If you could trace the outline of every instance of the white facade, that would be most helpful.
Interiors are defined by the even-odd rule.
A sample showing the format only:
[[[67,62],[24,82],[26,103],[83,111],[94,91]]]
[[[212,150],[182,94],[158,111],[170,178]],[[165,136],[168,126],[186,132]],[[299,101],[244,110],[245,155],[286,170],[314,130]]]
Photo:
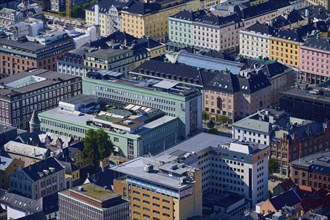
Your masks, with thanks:
[[[253,31],[241,30],[240,33],[240,45],[239,43],[240,51],[240,55],[247,57],[258,58],[269,58],[269,52],[270,36],[272,35],[262,33],[258,33]]]
[[[257,131],[253,129],[238,127],[240,126],[235,126],[235,124],[233,124],[232,129],[232,137],[235,139],[247,141],[251,141],[251,142],[263,144],[269,146],[270,142],[270,133],[265,131]]]

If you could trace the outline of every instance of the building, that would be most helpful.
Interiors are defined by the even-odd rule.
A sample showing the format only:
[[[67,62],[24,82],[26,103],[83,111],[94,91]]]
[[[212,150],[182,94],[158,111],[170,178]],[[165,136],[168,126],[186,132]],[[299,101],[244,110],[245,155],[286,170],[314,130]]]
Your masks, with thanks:
[[[303,42],[302,36],[304,33],[300,30],[278,30],[278,31],[274,33],[274,35],[270,37],[270,58],[271,60],[275,60],[285,65],[287,65],[295,68],[299,68],[300,62],[300,46],[301,42]]]
[[[257,22],[251,26],[245,29],[240,31],[240,38],[239,36],[240,44],[239,43],[240,51],[239,49],[240,55],[241,55],[245,57],[258,58],[269,58],[270,56],[269,52],[270,50],[269,46],[270,44],[270,38],[273,34],[274,30],[271,26]]]
[[[169,116],[179,118],[182,131],[184,131],[184,137],[190,136],[198,132],[202,126],[201,112],[202,98],[199,90],[191,87],[184,86],[180,83],[173,83],[168,80],[131,80],[126,78],[122,78],[110,80],[103,80],[114,77],[108,76],[97,78],[93,75],[83,78],[83,93],[89,95],[95,95],[108,104],[125,106],[129,104],[159,109],[164,112]]]
[[[84,64],[85,54],[88,53],[88,47],[83,47],[70,51],[59,57],[58,56],[57,63],[57,72],[65,74],[73,75],[83,77],[85,74],[85,68]]]
[[[201,133],[165,151],[157,156],[171,159],[173,161],[177,160],[182,163],[202,170],[202,188],[204,194],[209,192],[225,194],[226,193],[237,193],[244,196],[250,203],[250,207],[254,207],[256,203],[266,200],[268,197],[268,162],[269,148],[265,145],[248,142],[244,142],[221,136],[204,133]]]
[[[330,1],[328,0],[304,0],[305,4],[308,5],[319,5],[324,7],[325,9],[329,11],[330,9]]]
[[[0,118],[2,123],[11,126],[15,126],[19,128],[26,129],[29,127],[29,122],[33,110],[40,112],[57,106],[59,101],[82,93],[81,81],[80,77],[63,74],[47,70],[37,69],[32,69],[32,70],[21,72],[12,76],[1,79],[0,96],[1,106],[3,113]]]
[[[0,27],[2,28],[7,27],[16,23],[23,20],[24,18],[24,14],[21,12],[13,9],[7,8],[2,8],[0,11]]]
[[[124,7],[128,7],[132,4],[132,0],[119,1],[121,0],[112,0],[110,1],[105,0],[99,1],[98,0],[97,4],[91,6],[85,10],[85,21],[87,24],[94,25],[99,25],[100,31],[101,36],[106,36],[110,35],[114,32],[123,30],[122,29],[121,20],[121,11]]]
[[[80,101],[76,101],[72,104],[65,102],[60,102],[59,107],[39,114],[41,121],[41,130],[45,132],[49,132],[71,137],[75,139],[82,139],[89,129],[102,129],[109,134],[111,140],[114,145],[116,154],[131,159],[142,155],[159,153],[164,150],[172,146],[185,137],[184,131],[182,123],[176,117],[166,116],[165,113],[157,109],[152,108],[139,105],[128,104],[123,107],[120,105],[109,105],[106,110],[90,114],[81,112],[77,107]]]
[[[3,124],[0,124],[0,145],[3,146],[3,145],[11,140],[13,140],[18,137],[17,128],[15,127],[7,126]]]
[[[4,146],[3,150],[10,158],[20,160],[23,162],[22,168],[23,166],[23,168],[34,164],[35,163],[45,159],[49,157],[50,155],[50,150],[45,148],[30,145],[13,141],[8,141]]]
[[[298,10],[293,10],[289,12],[287,12],[271,20],[269,23],[273,28],[280,29],[294,29],[299,28],[303,26],[308,24],[309,21],[308,16],[301,15]]]
[[[238,119],[251,114],[262,108],[270,105],[270,96],[271,86],[265,74],[254,71],[244,70],[239,70],[244,64],[226,61],[219,62],[216,58],[213,63],[207,61],[207,58],[201,56],[185,55],[179,53],[176,58],[180,63],[168,63],[156,60],[151,60],[146,62],[131,72],[130,74],[142,76],[145,78],[160,79],[160,78],[174,80],[175,82],[184,84],[188,86],[193,86],[200,89],[203,88],[203,110],[207,112],[211,120],[216,120],[219,115],[227,116],[230,123]],[[227,69],[222,71],[202,69],[191,66],[194,63],[200,62],[200,66],[219,69],[228,67],[231,71],[239,73],[235,75]]]
[[[248,7],[251,7],[251,1],[247,0],[228,0],[220,1],[220,5],[218,1],[210,0],[204,0],[206,1],[202,1],[202,5],[204,4],[207,6],[205,7],[201,7],[207,9],[210,7],[212,7],[211,11],[216,15],[219,16],[227,16],[233,14],[241,12],[239,11],[241,10]]]
[[[54,31],[45,35],[28,38],[32,41],[27,40],[27,38],[19,41],[17,40],[5,38],[0,38],[0,73],[6,76],[11,75],[33,68],[37,68],[51,70],[55,71],[57,67],[56,66],[56,62],[57,58],[66,52],[75,48],[73,40],[69,37],[67,33],[62,31]]]
[[[330,119],[330,102],[328,89],[330,80],[326,82],[321,84],[317,87],[315,89],[302,87],[300,88],[293,88],[289,90],[282,92],[282,96],[280,99],[280,107],[287,112],[290,112],[293,117],[301,118],[309,120],[312,120],[320,122],[324,122],[325,119]]]
[[[24,162],[20,160],[16,159],[8,158],[9,157],[0,156],[0,188],[3,189],[7,190],[9,187],[9,177],[11,173],[15,172],[18,168],[20,166],[24,166]]]
[[[317,35],[316,37],[308,39],[300,46],[301,50],[300,57],[301,55],[300,62],[300,70],[302,73],[302,79],[310,83],[315,84],[319,84],[326,81],[330,79],[329,73],[330,71],[330,64],[328,61],[330,58],[330,42],[328,38],[321,38]]]
[[[114,191],[130,202],[130,215],[131,219],[151,219],[155,218],[162,219],[186,219],[191,216],[202,215],[202,178],[201,171],[185,165],[181,165],[174,162],[168,161],[155,157],[140,157],[111,168],[115,173],[115,179],[113,183]]]
[[[195,11],[200,8],[200,1],[194,0],[189,1],[177,0],[173,0],[169,1],[139,2],[134,2],[126,8],[121,11],[122,25],[122,31],[127,33],[138,38],[143,36],[147,36],[153,38],[163,39],[168,37],[168,17],[173,15],[183,10],[190,10]]]
[[[66,2],[62,0],[51,0],[50,3],[50,10],[54,12],[57,12],[58,13],[66,10]]]
[[[296,184],[308,186],[315,188],[315,189],[322,188],[326,190],[330,190],[330,161],[329,150],[321,152],[306,156],[298,159],[291,162],[290,175],[291,178]]]
[[[95,186],[89,183],[66,190],[59,193],[59,218],[68,220],[81,219],[91,220],[95,219],[104,220],[129,220],[129,203],[125,200],[121,198],[121,196],[108,189],[103,188],[99,186]]]
[[[10,175],[10,190],[18,194],[34,199],[39,199],[65,189],[65,170],[63,166],[55,159],[52,156],[46,159],[24,168],[21,167],[15,172]]]
[[[234,123],[232,131],[233,138],[241,140],[251,141],[257,143],[261,143],[270,146],[270,156],[278,161],[280,168],[280,174],[287,176],[289,175],[289,166],[290,162],[304,156],[310,155],[324,150],[329,147],[329,133],[330,131],[328,126],[322,122],[316,122],[292,117],[287,113],[283,111],[279,111],[272,109],[265,109]]]

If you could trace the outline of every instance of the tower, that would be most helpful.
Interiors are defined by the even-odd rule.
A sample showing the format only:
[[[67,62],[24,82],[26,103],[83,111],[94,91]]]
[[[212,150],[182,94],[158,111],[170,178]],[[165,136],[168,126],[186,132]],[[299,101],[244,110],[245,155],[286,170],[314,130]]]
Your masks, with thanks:
[[[29,132],[32,133],[39,133],[40,131],[40,121],[35,110],[34,110],[31,116],[31,118],[29,122]]]

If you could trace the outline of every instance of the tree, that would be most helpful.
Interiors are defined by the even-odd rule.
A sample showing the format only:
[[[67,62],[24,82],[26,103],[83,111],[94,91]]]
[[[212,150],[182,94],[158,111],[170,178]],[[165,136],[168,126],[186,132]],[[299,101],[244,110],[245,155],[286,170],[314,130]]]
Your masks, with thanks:
[[[59,15],[62,16],[66,16],[66,10],[59,12]]]
[[[84,10],[90,7],[90,3],[86,2],[87,3],[84,3],[82,7]]]
[[[214,128],[215,124],[213,120],[211,120],[207,123],[207,127],[210,128]]]
[[[95,5],[97,1],[98,0],[93,0],[89,3],[92,5]]]
[[[224,115],[219,115],[218,118],[218,122],[221,124],[223,124],[227,122],[228,121],[228,117]]]
[[[86,133],[86,134],[82,141],[84,144],[84,152],[88,157],[93,159],[94,164],[98,164],[98,161],[107,157],[112,153],[113,149],[113,145],[109,138],[108,134],[102,129],[100,129],[96,131],[93,129],[89,129]]]
[[[72,17],[78,18],[79,17],[83,17],[84,15],[84,11],[79,5],[75,5],[72,10]]]
[[[208,113],[206,111],[202,111],[202,120],[207,120],[208,118]]]
[[[269,174],[271,174],[277,171],[279,167],[279,165],[276,159],[274,158],[270,158],[268,162],[268,166]]]
[[[218,135],[219,133],[217,129],[216,128],[212,128],[208,130],[208,133]]]

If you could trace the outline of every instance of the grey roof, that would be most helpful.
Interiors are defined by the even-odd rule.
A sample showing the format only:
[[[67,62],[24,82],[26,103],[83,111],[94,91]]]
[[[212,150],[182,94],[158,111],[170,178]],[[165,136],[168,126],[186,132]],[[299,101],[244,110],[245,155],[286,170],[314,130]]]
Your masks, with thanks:
[[[162,171],[169,171],[169,166],[174,163],[163,164],[164,167],[155,164],[161,162],[157,160],[157,157],[139,157],[113,167],[109,169],[125,175],[128,177],[133,177],[139,179],[145,180],[161,185],[172,188],[179,189],[187,186],[192,184],[192,182],[180,183],[180,179],[176,177],[175,178],[170,176]],[[171,172],[175,172],[179,177],[192,169],[191,167],[186,166],[184,167],[180,167],[176,170],[171,169]],[[144,170],[145,166],[150,164],[153,165],[153,172],[145,172]]]
[[[42,205],[40,201],[41,200],[33,200],[33,199],[18,195],[14,193],[10,193],[2,190],[0,189],[3,192],[1,193],[0,191],[0,203],[3,204],[4,204],[12,208],[23,212],[34,213],[42,211]]]
[[[327,52],[330,52],[330,38],[319,38],[315,37],[307,40],[306,41],[303,45],[305,47],[313,48],[319,50],[323,50]]]
[[[110,8],[113,7],[117,8],[117,10],[121,10],[124,8],[122,7],[129,6],[132,2],[132,0],[125,1],[115,0],[101,0],[96,3],[99,5],[99,12],[102,13],[108,13]],[[87,10],[94,11],[95,9],[95,5],[91,5]]]
[[[189,53],[185,51],[182,51],[177,54],[177,58],[176,59],[178,63],[184,64],[196,67],[214,70],[222,71],[227,69],[234,74],[238,74],[241,69],[244,65],[244,64],[237,62],[227,60],[223,59],[206,56],[197,54]]]
[[[13,88],[6,86],[4,86],[5,88],[0,89],[0,96],[3,98],[10,99],[15,96],[18,96],[22,94],[40,89],[46,87],[62,83],[65,81],[74,79],[79,77],[71,75],[59,73],[54,71],[39,69],[35,69],[27,71],[21,72],[18,74],[12,75],[8,77],[4,78],[0,80],[0,84],[5,85],[21,79],[28,76],[36,76],[46,78],[46,80],[30,84],[29,85],[17,88]]]
[[[181,143],[180,143],[173,147],[163,152],[158,155],[159,156],[166,154],[178,156],[175,152],[179,151],[182,153],[181,154],[194,152],[198,152],[207,148],[208,147],[213,147],[227,143],[232,141],[232,139],[227,137],[216,135],[206,133],[202,132]]]
[[[156,3],[147,3],[135,1],[130,5],[129,6],[124,8],[123,11],[127,11],[127,12],[135,14],[139,14],[143,15],[146,14],[155,13],[162,9],[161,4],[154,2]]]
[[[47,159],[39,161],[34,164],[24,168],[23,170],[32,180],[36,181],[45,177],[45,176],[53,174],[59,172],[59,171],[64,170],[64,168],[55,158],[51,157],[47,158]]]
[[[175,18],[184,20],[189,21],[193,21],[198,17],[202,15],[205,15],[206,13],[206,11],[205,10],[201,10],[193,12],[193,11],[192,11],[185,10],[181,11],[174,15],[170,16],[170,18]]]
[[[88,53],[87,52],[86,57],[95,57],[105,59],[107,59],[131,52],[131,50],[125,49],[102,49],[94,52]]]
[[[301,201],[301,199],[297,193],[296,193],[294,189],[292,189],[284,193],[270,199],[269,200],[274,207],[277,211],[281,209],[285,206],[293,206],[297,204]]]
[[[311,155],[306,156],[296,160],[292,161],[291,164],[293,167],[297,167],[308,170],[312,173],[319,173],[327,175],[330,175],[330,151],[325,151],[323,152],[315,153]]]
[[[256,23],[252,25],[245,29],[248,31],[253,31],[257,33],[267,34],[268,35],[272,35],[274,31],[274,29],[270,26],[265,24],[261,24],[258,22],[256,22]]]
[[[12,163],[13,159],[7,157],[1,156],[0,157],[0,170],[5,171],[11,163]]]
[[[92,102],[97,102],[99,99],[99,97],[90,95],[80,94],[79,95],[73,96],[69,98],[62,101],[61,102],[73,104],[88,104]]]
[[[49,155],[49,150],[44,148],[33,146],[13,141],[8,141],[4,146],[4,151],[10,154],[16,154],[21,155],[27,157],[42,159],[47,156]]]
[[[234,126],[237,127],[242,128],[249,129],[264,133],[264,132],[269,133],[271,130],[271,124],[268,122],[257,120],[246,117],[234,123]]]
[[[195,20],[196,23],[202,23],[208,25],[214,25],[222,27],[227,26],[232,24],[241,22],[242,21],[239,16],[238,14],[234,14],[223,17],[214,15],[210,13],[208,13],[208,14],[200,16],[197,18]]]

